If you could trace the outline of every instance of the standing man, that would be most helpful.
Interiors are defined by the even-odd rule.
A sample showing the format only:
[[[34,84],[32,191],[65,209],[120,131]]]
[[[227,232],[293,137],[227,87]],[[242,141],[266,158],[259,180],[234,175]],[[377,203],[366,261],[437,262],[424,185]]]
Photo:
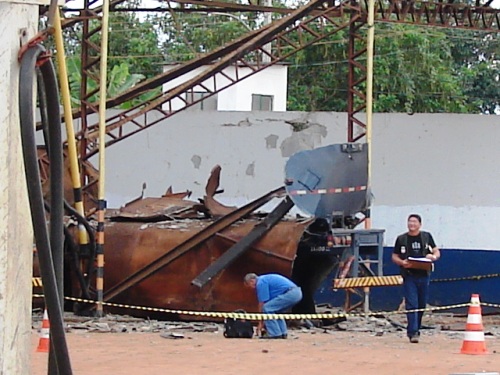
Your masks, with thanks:
[[[257,297],[259,305],[259,312],[270,314],[281,313],[298,303],[302,298],[302,292],[300,287],[284,276],[277,274],[267,274],[258,276],[254,273],[249,273],[244,278],[244,285],[256,290]],[[287,327],[284,319],[264,320],[267,333],[267,335],[260,338],[278,339],[282,338],[287,339]],[[263,321],[261,319],[258,326],[258,332],[262,332]]]
[[[414,214],[410,214],[407,221],[408,232],[397,237],[392,256],[392,261],[400,267],[403,278],[404,295],[406,306],[406,310],[421,309],[425,309],[428,298],[431,265],[426,269],[417,268],[419,263],[424,264],[426,262],[417,262],[408,260],[409,257],[416,258],[426,258],[429,262],[434,262],[440,258],[440,251],[437,247],[432,236],[429,232],[421,231],[422,220],[420,215]],[[407,313],[407,335],[411,343],[418,343],[419,340],[423,311]]]

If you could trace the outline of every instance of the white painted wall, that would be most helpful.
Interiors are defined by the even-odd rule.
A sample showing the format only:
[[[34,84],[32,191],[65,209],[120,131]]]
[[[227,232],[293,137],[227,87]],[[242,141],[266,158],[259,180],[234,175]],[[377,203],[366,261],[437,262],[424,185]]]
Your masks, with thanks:
[[[406,231],[406,216],[413,212],[422,213],[425,227],[432,232],[439,246],[446,248],[475,249],[500,249],[500,192],[499,146],[500,129],[498,116],[439,114],[374,114],[373,140],[372,189],[374,195],[373,210],[373,227],[386,229],[385,244],[392,245],[397,234]],[[198,111],[181,113],[107,149],[107,197],[110,207],[117,207],[138,196],[143,182],[147,182],[146,196],[160,196],[171,184],[175,191],[192,190],[194,197],[201,197],[211,169],[216,163],[222,166],[221,187],[226,190],[219,198],[230,203],[241,204],[283,184],[285,163],[294,152],[347,141],[347,117],[344,113],[260,112],[210,112]],[[292,124],[307,124],[306,130],[294,133]]]
[[[16,2],[0,2],[0,37],[2,42],[0,46],[0,199],[0,374],[30,374],[31,322],[31,285],[33,240],[21,151],[18,103],[18,87],[19,67],[17,56],[21,44],[33,37],[37,28],[38,16],[38,5],[34,5],[34,1]]]
[[[425,228],[431,230],[439,246],[470,249],[500,249],[498,230],[500,226],[500,170],[498,165],[499,155],[500,126],[499,116],[464,115],[450,114],[400,115],[378,114],[376,118],[373,137],[373,153],[374,163],[373,184],[375,196],[373,224],[387,229],[386,239],[392,243],[398,233],[404,231],[407,213],[419,212],[423,215]]]
[[[251,111],[252,94],[267,95],[273,96],[273,111],[286,111],[287,85],[287,66],[283,65],[274,65],[248,77],[217,94],[217,110],[222,111]],[[163,85],[164,92],[169,90],[205,71],[211,66],[205,66],[194,70]],[[216,83],[217,87],[222,87],[230,83],[230,80],[221,75],[217,75]],[[247,67],[239,67],[237,70],[240,78],[247,76],[253,71]],[[223,73],[232,78],[236,78],[236,68],[233,66],[228,66]],[[173,109],[178,109],[183,107],[184,103],[179,99],[172,100]],[[214,90],[214,83],[211,78],[203,82],[203,85],[211,90]],[[199,86],[193,90],[202,92],[206,91],[203,87]],[[164,68],[165,71],[173,69],[176,65],[169,65]]]

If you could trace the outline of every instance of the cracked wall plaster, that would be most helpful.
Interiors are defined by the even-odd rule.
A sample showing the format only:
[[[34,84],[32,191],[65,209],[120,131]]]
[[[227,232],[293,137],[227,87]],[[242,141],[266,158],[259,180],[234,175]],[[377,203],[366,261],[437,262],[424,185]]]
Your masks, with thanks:
[[[326,126],[318,124],[310,124],[308,127],[301,131],[297,132],[293,132],[290,136],[283,140],[280,146],[282,157],[289,157],[295,153],[299,151],[306,150],[310,150],[315,148],[321,146],[322,138],[326,137],[328,133],[326,127]]]

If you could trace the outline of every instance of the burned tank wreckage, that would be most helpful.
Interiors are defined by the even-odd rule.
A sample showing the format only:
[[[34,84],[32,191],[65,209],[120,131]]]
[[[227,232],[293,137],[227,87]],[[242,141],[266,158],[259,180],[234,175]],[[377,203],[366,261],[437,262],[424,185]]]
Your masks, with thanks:
[[[363,220],[361,215],[369,206],[367,144],[346,143],[333,145],[293,154],[286,164],[284,185],[240,207],[228,207],[214,199],[219,192],[220,166],[214,167],[206,185],[206,195],[197,201],[189,200],[190,192],[174,193],[170,187],[163,196],[155,198],[141,196],[119,209],[106,210],[105,237],[104,302],[165,309],[207,311],[233,311],[239,309],[256,312],[257,304],[253,292],[243,287],[242,278],[248,272],[265,273],[276,272],[292,278],[303,290],[304,298],[293,310],[297,313],[315,313],[314,294],[322,282],[333,270],[344,277],[349,266],[351,238],[349,234]],[[77,244],[77,223],[82,224],[82,220],[70,209],[66,221],[64,295],[95,301],[95,249],[90,245],[82,249]],[[167,316],[140,309],[105,307],[106,311],[137,316]],[[93,305],[76,302],[66,302],[66,309],[72,309],[78,313],[92,313]],[[258,208],[271,201],[278,202],[270,213],[259,212]],[[287,216],[293,206],[297,207],[304,215]],[[92,233],[93,226],[91,221],[85,224],[91,237],[89,243],[93,243]],[[33,273],[37,274],[36,256]]]

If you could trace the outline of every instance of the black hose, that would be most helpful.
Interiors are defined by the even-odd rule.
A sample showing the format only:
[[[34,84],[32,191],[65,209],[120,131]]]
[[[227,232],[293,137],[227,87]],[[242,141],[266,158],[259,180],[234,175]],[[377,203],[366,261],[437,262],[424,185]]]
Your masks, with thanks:
[[[60,304],[62,309],[64,295],[63,291],[64,281],[64,274],[63,270],[64,260],[64,233],[63,235],[64,223],[63,219],[64,213],[63,198],[64,194],[63,171],[63,158],[59,98],[56,74],[52,63],[50,60],[40,66],[46,93],[46,104],[49,124],[48,128],[49,138],[48,149],[50,152],[49,156],[50,164],[50,197],[51,201],[50,226],[50,241],[57,284],[59,291]]]
[[[40,269],[46,304],[50,322],[51,343],[59,375],[72,375],[71,365],[65,335],[61,300],[58,288],[57,279],[52,253],[63,254],[62,188],[61,179],[56,181],[57,177],[62,175],[62,166],[60,171],[55,170],[59,164],[56,150],[61,149],[61,161],[62,159],[62,144],[60,136],[60,126],[56,126],[60,119],[57,85],[53,63],[49,60],[42,64],[41,69],[44,84],[47,91],[47,111],[52,125],[50,128],[59,128],[59,140],[56,129],[50,136],[50,150],[56,166],[51,167],[51,228],[50,243],[47,229],[37,156],[37,150],[35,138],[35,129],[33,93],[33,85],[35,74],[35,69],[38,58],[45,50],[41,45],[33,45],[24,53],[21,60],[19,84],[19,105],[24,164],[33,226],[36,244],[39,256]]]
[[[78,247],[74,241],[73,236],[69,230],[65,225],[64,227],[64,246],[65,250],[68,249],[65,253],[66,254],[69,252],[70,255],[74,273],[75,273],[82,292],[81,297],[88,300],[92,299],[89,292],[89,282],[83,275],[80,269],[79,262],[80,257],[78,251]],[[82,217],[79,213],[64,200],[64,206],[70,213],[76,213],[75,216],[79,223],[85,223],[81,225],[83,225],[89,233],[89,238],[94,241],[93,233],[89,223],[86,219]],[[51,212],[51,207],[45,200],[44,203],[45,210],[49,213]]]
[[[49,122],[48,118],[47,105],[39,105],[40,110],[40,114],[42,126],[42,130],[45,146],[46,144],[46,152],[48,156],[50,155],[49,144],[48,124]],[[37,81],[37,89],[38,99],[40,103],[47,103],[45,86],[43,80],[41,71],[38,69],[36,69]]]
[[[42,86],[45,94],[39,97],[41,112],[46,112],[46,118],[41,117],[44,121],[44,128],[48,130],[48,139],[47,148],[49,160],[51,213],[50,211],[50,241],[52,258],[59,298],[59,303],[62,311],[64,311],[64,236],[63,232],[64,226],[63,217],[64,213],[63,204],[64,187],[63,180],[63,161],[61,127],[60,116],[59,97],[56,74],[50,59],[47,62],[41,65],[39,69],[40,73],[37,77],[38,86]],[[48,374],[59,374],[55,352],[55,347],[51,346],[49,355]],[[53,117],[55,113],[58,117]]]
[[[65,228],[66,247],[68,248],[73,268],[79,283],[82,293],[82,297],[89,300],[91,299],[90,295],[88,291],[88,284],[83,275],[80,269],[79,264],[78,248],[76,244],[73,240],[72,234],[70,232],[68,228]]]

